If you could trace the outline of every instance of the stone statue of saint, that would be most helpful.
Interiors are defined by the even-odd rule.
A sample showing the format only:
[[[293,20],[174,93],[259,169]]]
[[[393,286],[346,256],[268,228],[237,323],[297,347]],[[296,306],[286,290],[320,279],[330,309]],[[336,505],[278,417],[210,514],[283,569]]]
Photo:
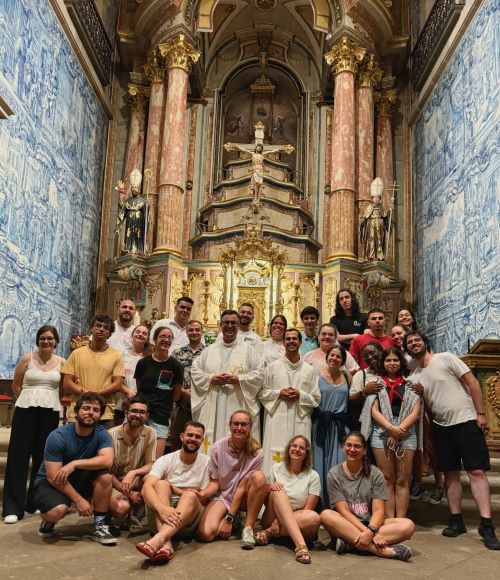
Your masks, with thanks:
[[[120,198],[115,233],[118,234],[125,222],[125,232],[124,236],[123,249],[126,253],[135,254],[144,254],[146,251],[146,241],[149,213],[149,206],[148,201],[139,193],[142,177],[140,170],[134,169],[131,174],[130,178],[131,188],[131,195],[126,198],[124,182],[120,181],[117,185],[120,194]]]
[[[370,192],[372,199],[365,211],[364,215],[360,216],[360,255],[365,262],[380,261],[385,261],[387,254],[387,245],[389,233],[389,224],[392,211],[392,207],[389,211],[382,206],[382,197],[384,185],[380,177],[373,180],[370,188]]]
[[[225,143],[224,148],[228,151],[240,151],[250,156],[252,160],[251,177],[251,186],[253,197],[252,205],[257,207],[259,206],[263,181],[264,167],[264,159],[268,156],[283,151],[290,154],[294,151],[294,147],[290,144],[277,147],[265,152],[262,143],[257,143],[253,150],[239,144],[231,143]],[[259,127],[256,124],[255,128],[256,142],[258,139]]]

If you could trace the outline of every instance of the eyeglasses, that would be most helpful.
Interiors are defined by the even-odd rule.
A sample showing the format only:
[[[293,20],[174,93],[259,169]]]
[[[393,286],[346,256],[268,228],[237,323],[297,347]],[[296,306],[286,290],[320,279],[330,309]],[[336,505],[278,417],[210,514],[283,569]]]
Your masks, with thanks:
[[[249,423],[247,422],[234,422],[233,420],[232,425],[232,426],[236,427],[240,427],[245,428],[249,426]]]
[[[55,337],[40,337],[39,340],[39,342],[51,342],[55,341]]]
[[[354,444],[346,443],[345,446],[346,449],[350,449],[359,450],[363,449],[363,446],[360,444]]]
[[[131,414],[133,414],[145,416],[148,412],[147,410],[137,409],[129,409],[128,413]]]
[[[101,412],[101,411],[100,407],[95,407],[88,405],[82,405],[80,409],[85,412],[91,412],[95,414],[100,414]]]

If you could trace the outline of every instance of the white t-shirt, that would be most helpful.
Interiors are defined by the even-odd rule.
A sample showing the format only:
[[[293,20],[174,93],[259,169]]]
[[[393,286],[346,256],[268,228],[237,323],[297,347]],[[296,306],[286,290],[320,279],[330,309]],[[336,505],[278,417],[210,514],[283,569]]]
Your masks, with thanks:
[[[134,325],[133,324],[127,328],[122,327],[118,323],[118,321],[114,321],[115,325],[115,329],[113,333],[107,340],[107,344],[112,347],[121,352],[123,352],[131,346],[132,342],[132,333],[134,329]]]
[[[270,483],[277,482],[283,484],[291,504],[292,510],[302,509],[305,505],[309,495],[320,496],[321,489],[320,478],[317,472],[313,470],[304,471],[297,475],[289,472],[284,463],[276,463],[271,466],[269,479]]]
[[[186,489],[190,488],[197,489],[203,489],[209,483],[209,456],[199,453],[195,461],[192,465],[187,465],[183,463],[180,457],[180,450],[163,456],[156,460],[148,474],[162,480],[167,480],[173,485],[182,489]]]
[[[424,387],[424,399],[434,416],[434,422],[442,426],[450,426],[476,419],[477,414],[469,390],[460,380],[462,376],[470,371],[469,367],[453,354],[446,352],[433,355],[427,368],[417,367],[408,379],[413,383],[421,383]]]
[[[372,381],[378,381],[382,383],[380,384],[385,384],[379,375],[378,375],[368,368],[368,369],[361,370],[357,371],[352,380],[349,392],[353,394],[361,391],[366,384]]]

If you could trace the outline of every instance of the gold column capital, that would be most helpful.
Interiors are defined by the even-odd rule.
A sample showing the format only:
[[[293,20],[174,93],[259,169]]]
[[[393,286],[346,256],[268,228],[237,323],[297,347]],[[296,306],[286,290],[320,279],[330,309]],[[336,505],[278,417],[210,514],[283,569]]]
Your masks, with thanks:
[[[368,53],[360,64],[358,76],[359,82],[359,86],[363,88],[372,88],[381,80],[383,73],[378,64],[373,54]]]
[[[158,46],[158,50],[161,56],[165,61],[169,70],[176,68],[180,68],[187,73],[189,73],[193,63],[197,62],[200,56],[200,52],[189,42],[184,34],[178,34]]]
[[[143,66],[146,76],[151,83],[159,83],[163,82],[164,78],[165,68],[165,64],[155,51],[149,57],[146,64]]]
[[[129,82],[128,89],[128,99],[130,104],[133,111],[142,111],[145,107],[145,105],[149,97],[149,90],[144,87],[130,83]]]
[[[328,65],[331,65],[334,76],[342,72],[350,72],[355,73],[360,63],[363,59],[366,53],[366,49],[358,45],[346,36],[342,36],[341,38],[324,57]]]
[[[381,116],[390,117],[395,107],[397,100],[397,89],[388,89],[390,90],[380,91],[375,93],[375,101],[377,109],[378,115]]]

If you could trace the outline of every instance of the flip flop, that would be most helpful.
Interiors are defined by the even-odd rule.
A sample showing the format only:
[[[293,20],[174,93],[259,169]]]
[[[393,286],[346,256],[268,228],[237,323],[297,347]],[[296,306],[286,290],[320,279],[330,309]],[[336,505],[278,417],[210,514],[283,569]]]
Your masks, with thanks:
[[[149,559],[154,560],[157,554],[157,551],[146,541],[145,541],[136,545],[136,549]]]
[[[175,556],[174,552],[168,548],[160,548],[156,553],[152,559],[151,557],[152,560],[156,562],[161,561],[168,561],[172,560]]]

